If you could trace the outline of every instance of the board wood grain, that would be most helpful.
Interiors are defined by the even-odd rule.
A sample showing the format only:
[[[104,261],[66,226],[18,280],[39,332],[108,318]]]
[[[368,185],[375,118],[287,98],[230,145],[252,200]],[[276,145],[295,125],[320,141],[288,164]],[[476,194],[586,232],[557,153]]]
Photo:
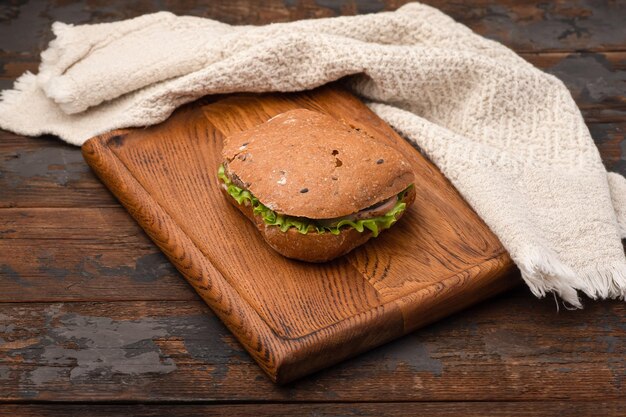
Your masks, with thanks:
[[[335,85],[297,94],[240,95],[210,98],[182,108],[162,124],[148,128],[117,131],[91,139],[83,147],[84,157],[96,173],[274,381],[287,382],[393,339],[514,285],[518,282],[507,275],[514,265],[500,243],[435,166],[404,140],[356,98]],[[325,113],[372,133],[403,153],[412,164],[418,179],[416,183],[417,201],[393,229],[347,255],[332,262],[316,265],[285,259],[266,245],[255,229],[220,193],[216,173],[219,164],[223,137],[235,132],[257,125],[282,112],[297,108],[304,108]]]

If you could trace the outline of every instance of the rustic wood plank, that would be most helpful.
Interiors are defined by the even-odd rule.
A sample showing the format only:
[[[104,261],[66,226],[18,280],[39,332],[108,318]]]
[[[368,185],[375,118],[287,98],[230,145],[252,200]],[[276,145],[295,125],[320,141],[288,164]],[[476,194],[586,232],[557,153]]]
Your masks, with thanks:
[[[598,401],[586,402],[564,401],[549,402],[458,402],[438,403],[434,402],[338,403],[312,403],[284,404],[280,403],[268,404],[196,405],[183,404],[169,405],[96,405],[90,404],[86,405],[52,404],[41,405],[5,404],[0,410],[0,416],[43,417],[79,417],[88,416],[93,417],[123,415],[142,417],[170,415],[183,415],[189,417],[234,416],[241,417],[291,417],[295,416],[326,417],[348,417],[352,416],[369,417],[387,416],[392,417],[404,417],[412,415],[427,415],[431,417],[482,417],[488,415],[494,417],[529,416],[552,417],[577,417],[589,415],[602,416],[622,416],[626,401]]]
[[[519,51],[558,51],[591,50],[595,51],[624,50],[626,41],[623,19],[626,9],[623,2],[615,1],[594,2],[587,0],[539,3],[529,0],[478,0],[468,3],[451,0],[427,0],[426,3],[436,7],[484,36],[495,39]],[[164,8],[160,2],[127,2],[123,0],[115,0],[104,3],[96,1],[77,2],[28,0],[24,1],[12,1],[5,5],[0,13],[0,50],[8,52],[27,52],[35,54],[43,49],[51,39],[50,26],[56,20],[74,24],[107,22],[135,17],[142,14],[159,11]],[[224,0],[207,2],[199,0],[189,0],[182,2],[169,2],[164,7],[174,13],[207,17],[233,24],[263,24],[309,18],[316,18],[393,10],[408,0],[377,0],[327,1],[303,0],[296,2],[289,0],[254,1],[248,0]]]
[[[453,0],[428,0],[423,1],[440,9],[458,21],[468,26],[477,33],[500,42],[519,52],[562,51],[608,51],[612,50],[623,51],[626,47],[626,30],[623,23],[623,17],[626,12],[626,6],[623,2],[578,0],[563,2],[538,2],[530,0],[480,0],[469,2],[460,2]],[[391,0],[394,5],[400,3],[395,0]]]
[[[15,79],[22,75],[24,72],[29,71],[36,74],[38,72],[39,60],[39,54],[35,54],[26,52],[18,53],[12,53],[4,51],[0,49],[0,91],[3,90],[12,88]]]
[[[588,126],[591,134],[594,139],[607,170],[617,172],[626,177],[626,123],[616,123],[614,124],[591,124]]]
[[[83,207],[88,206],[107,207],[118,207],[119,205],[113,196],[95,176],[84,161],[79,148],[65,144],[51,136],[28,138],[0,130],[0,207]]]
[[[18,244],[30,241],[52,241],[56,246],[65,242],[71,243],[82,242],[92,245],[100,245],[101,249],[117,244],[122,247],[150,248],[154,246],[143,231],[121,206],[116,207],[100,208],[4,208],[0,220],[0,243],[8,246],[13,243],[5,240],[10,239],[19,240]]]
[[[198,298],[160,251],[152,245],[134,245],[98,243],[84,239],[62,241],[29,239],[30,240],[0,240],[0,282],[2,286],[1,302],[20,302],[98,300],[188,300]]]
[[[284,387],[272,384],[208,308],[200,301],[173,302],[65,303],[0,304],[0,400],[5,401],[178,401],[201,402],[228,401],[408,401],[564,401],[623,400],[623,389],[626,378],[626,306],[622,301],[586,302],[586,310],[557,312],[552,298],[539,301],[527,293],[525,297],[501,297],[439,322],[359,357]]]
[[[16,302],[102,300],[196,300],[197,296],[165,257],[121,207],[105,209],[2,209],[0,220],[0,302]]]
[[[524,58],[539,68],[557,77],[566,85],[580,109],[587,123],[626,122],[626,97],[624,93],[624,85],[626,81],[626,52],[616,52],[611,54],[588,53],[558,53],[536,54],[522,54]]]

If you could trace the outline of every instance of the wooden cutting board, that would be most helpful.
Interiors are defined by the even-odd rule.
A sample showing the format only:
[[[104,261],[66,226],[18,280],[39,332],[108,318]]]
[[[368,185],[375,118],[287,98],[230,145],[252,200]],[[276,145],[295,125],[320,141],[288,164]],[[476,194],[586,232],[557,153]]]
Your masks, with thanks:
[[[308,92],[291,94],[235,95],[209,98],[181,108],[162,124],[147,128],[120,130],[90,139],[83,146],[84,157],[95,172],[272,379],[280,383],[290,381],[396,338],[515,285],[518,280],[510,274],[513,264],[501,244],[436,167],[404,140],[354,96],[335,86],[327,86]],[[266,245],[252,224],[227,202],[220,192],[216,175],[224,136],[259,124],[277,114],[294,108],[305,108],[326,113],[380,137],[401,151],[412,163],[416,173],[417,201],[393,228],[346,256],[326,264],[309,264],[283,258]]]

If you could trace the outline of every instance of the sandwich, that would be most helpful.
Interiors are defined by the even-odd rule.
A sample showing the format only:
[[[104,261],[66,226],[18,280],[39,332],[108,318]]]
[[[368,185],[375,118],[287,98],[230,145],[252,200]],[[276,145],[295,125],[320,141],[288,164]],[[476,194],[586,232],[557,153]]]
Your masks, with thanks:
[[[218,170],[220,188],[228,201],[241,211],[256,227],[268,245],[285,257],[311,262],[325,262],[345,254],[394,225],[402,216],[415,199],[414,174],[409,163],[400,152],[380,140],[376,140],[362,130],[351,126],[328,115],[304,109],[296,109],[278,115],[260,125],[225,138],[222,154],[223,161]]]

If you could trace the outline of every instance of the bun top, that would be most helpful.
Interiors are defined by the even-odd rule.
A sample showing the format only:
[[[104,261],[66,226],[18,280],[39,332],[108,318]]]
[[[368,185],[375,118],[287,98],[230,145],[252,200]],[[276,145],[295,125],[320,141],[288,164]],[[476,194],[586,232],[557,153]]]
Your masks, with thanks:
[[[297,109],[280,114],[260,125],[227,137],[222,151],[227,171],[231,176],[236,176],[246,188],[258,198],[260,202],[277,213],[314,219],[328,219],[352,214],[397,194],[414,182],[414,174],[408,161],[395,149],[327,115],[304,109]]]

